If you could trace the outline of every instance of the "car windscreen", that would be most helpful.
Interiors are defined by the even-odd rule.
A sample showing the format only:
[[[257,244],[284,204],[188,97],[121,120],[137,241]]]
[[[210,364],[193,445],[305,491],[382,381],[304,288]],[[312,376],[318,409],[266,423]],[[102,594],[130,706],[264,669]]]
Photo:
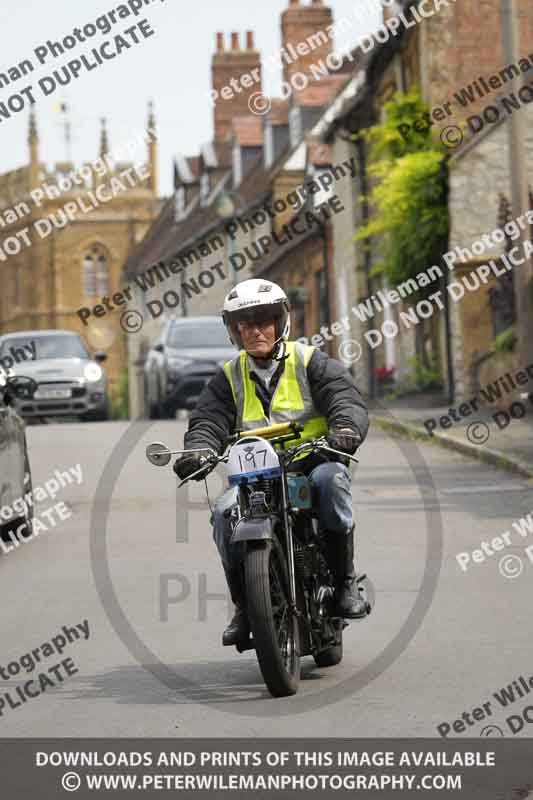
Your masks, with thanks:
[[[205,324],[197,323],[173,325],[169,332],[167,344],[170,348],[182,349],[183,348],[230,348],[231,344],[224,325],[222,322],[220,324],[214,323],[207,323]]]
[[[27,354],[28,360],[35,358],[36,360],[47,359],[62,359],[75,358],[86,359],[90,357],[81,340],[78,336],[57,336],[53,335],[48,336],[24,337],[10,337],[2,342],[0,349],[0,357],[12,355],[12,351],[21,350]]]

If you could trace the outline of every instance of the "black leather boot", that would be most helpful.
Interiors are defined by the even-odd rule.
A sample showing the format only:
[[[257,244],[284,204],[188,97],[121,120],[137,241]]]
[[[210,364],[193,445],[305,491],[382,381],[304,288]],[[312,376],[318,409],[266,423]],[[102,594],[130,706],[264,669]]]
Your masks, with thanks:
[[[245,606],[245,595],[241,570],[239,569],[225,569],[226,579],[235,608],[235,612],[231,621],[223,633],[222,640],[223,646],[232,646],[248,639],[250,631],[248,619]]]
[[[347,534],[341,534],[328,532],[326,540],[326,549],[328,565],[333,573],[335,589],[335,612],[338,616],[348,619],[358,619],[366,616],[368,611],[366,602],[359,592],[354,564],[354,525]]]

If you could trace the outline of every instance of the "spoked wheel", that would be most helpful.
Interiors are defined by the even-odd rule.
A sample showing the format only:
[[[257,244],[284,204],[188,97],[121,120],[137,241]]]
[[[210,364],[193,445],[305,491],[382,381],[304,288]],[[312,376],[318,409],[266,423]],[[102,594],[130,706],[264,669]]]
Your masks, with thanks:
[[[288,576],[283,551],[277,542],[268,541],[250,545],[245,557],[245,573],[248,614],[257,656],[263,677],[269,691],[275,698],[296,694],[300,675],[300,663],[298,629],[297,619],[290,609],[290,597]]]

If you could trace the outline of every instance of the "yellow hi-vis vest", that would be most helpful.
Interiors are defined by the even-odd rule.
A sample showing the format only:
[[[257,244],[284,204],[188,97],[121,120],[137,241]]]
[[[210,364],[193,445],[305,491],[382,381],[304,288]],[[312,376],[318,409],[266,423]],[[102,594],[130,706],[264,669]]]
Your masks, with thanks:
[[[255,391],[256,385],[250,376],[248,368],[247,355],[245,351],[241,351],[235,359],[225,363],[224,370],[231,387],[237,411],[237,429],[248,430],[273,424],[296,421],[305,426],[299,437],[287,443],[295,444],[316,438],[327,432],[327,420],[317,412],[313,403],[306,369],[315,347],[307,346],[300,342],[286,342],[284,370],[280,378],[271,401],[268,418],[265,415],[263,406]],[[305,457],[309,453],[304,453],[299,457]]]

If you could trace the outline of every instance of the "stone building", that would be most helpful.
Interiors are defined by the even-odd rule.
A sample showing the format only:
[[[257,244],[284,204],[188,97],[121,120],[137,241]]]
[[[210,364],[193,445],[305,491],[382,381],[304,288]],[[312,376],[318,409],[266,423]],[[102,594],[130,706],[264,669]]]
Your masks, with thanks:
[[[50,171],[43,162],[35,113],[31,112],[29,128],[29,164],[21,168],[0,176],[0,266],[3,278],[0,300],[0,333],[38,329],[67,329],[81,333],[92,351],[105,351],[108,355],[106,366],[112,393],[116,390],[117,382],[126,365],[125,335],[119,323],[121,309],[99,311],[85,325],[77,312],[81,307],[92,308],[122,289],[122,267],[128,254],[141,240],[159,210],[160,202],[157,197],[157,137],[154,115],[150,109],[148,124],[136,137],[114,149],[110,145],[104,121],[98,151],[94,160],[77,169],[71,162],[60,162]]]
[[[505,63],[501,41],[500,2],[491,0],[483,5],[482,36],[480,30],[479,8],[463,3],[441,3],[437,13],[400,30],[395,37],[384,27],[369,46],[369,39],[361,44],[366,53],[359,66],[359,89],[338,104],[334,114],[330,108],[318,130],[319,138],[332,147],[334,161],[356,152],[359,169],[358,179],[342,202],[352,208],[355,230],[373,214],[363,200],[371,186],[367,171],[368,152],[364,142],[349,139],[380,121],[384,103],[397,91],[405,91],[418,85],[431,113],[432,126],[437,137],[461,130],[462,145],[454,140],[448,155],[450,237],[448,247],[467,247],[499,226],[502,197],[510,199],[510,169],[505,119],[509,113],[521,113],[531,120],[533,93],[533,57],[529,53],[533,39],[533,9],[527,0],[519,0],[521,69],[532,88],[524,94],[520,109],[507,101],[508,114],[503,113],[501,101],[512,89],[507,85],[513,72]],[[426,344],[430,351],[439,356],[443,383],[449,396],[457,401],[470,398],[499,359],[491,356],[496,326],[489,298],[497,283],[493,276],[476,291],[467,291],[459,302],[450,301],[448,311],[436,309],[429,322],[430,335]],[[399,335],[374,349],[365,344],[364,332],[380,327],[387,318],[397,322],[399,313],[410,305],[408,300],[379,311],[375,306],[373,318],[366,322],[352,315],[352,337],[364,345],[356,370],[361,385],[374,395],[376,366],[394,366],[399,380],[409,376],[415,351],[414,330],[400,327]],[[384,285],[371,274],[377,259],[374,241],[368,249],[353,243],[354,228],[347,215],[334,219],[335,250],[344,252],[342,262],[336,261],[336,286],[341,289],[340,309],[364,302]],[[498,264],[504,255],[504,241],[496,247],[458,264],[452,274],[443,262],[437,265],[445,275],[440,288],[469,275],[479,265],[493,259]],[[499,121],[489,123],[484,116],[487,105],[496,103],[500,109]],[[533,140],[530,127],[526,127],[529,174],[533,174]],[[394,14],[402,11],[407,19],[414,2],[396,3]],[[482,124],[472,120],[480,115],[485,122],[483,130],[473,133]],[[384,9],[384,22],[393,11]],[[487,118],[494,120],[494,111]]]

